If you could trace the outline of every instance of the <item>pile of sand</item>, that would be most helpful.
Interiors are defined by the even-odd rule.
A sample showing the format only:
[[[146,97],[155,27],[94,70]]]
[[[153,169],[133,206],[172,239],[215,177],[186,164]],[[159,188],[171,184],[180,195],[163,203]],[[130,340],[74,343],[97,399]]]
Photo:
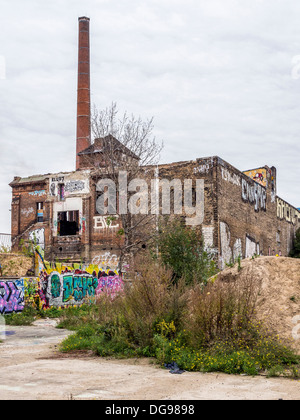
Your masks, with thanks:
[[[300,259],[296,259],[281,257],[258,257],[260,258],[242,260],[240,271],[237,266],[225,270],[219,274],[219,279],[227,281],[233,278],[239,280],[252,278],[259,287],[259,291],[257,303],[257,315],[258,319],[263,321],[268,328],[279,336],[300,353]]]
[[[8,278],[10,277],[14,278],[15,277],[19,277],[17,278],[32,276],[33,272],[32,273],[33,265],[33,258],[25,256],[21,254],[0,253],[0,262],[2,270],[2,277],[0,273],[0,277]],[[31,274],[29,276],[29,270],[31,270]]]

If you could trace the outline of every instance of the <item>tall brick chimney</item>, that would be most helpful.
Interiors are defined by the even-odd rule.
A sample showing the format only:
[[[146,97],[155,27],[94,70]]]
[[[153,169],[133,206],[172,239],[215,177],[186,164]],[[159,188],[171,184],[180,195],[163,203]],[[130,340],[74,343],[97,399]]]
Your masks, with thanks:
[[[91,126],[90,103],[90,48],[89,33],[90,19],[86,17],[79,17],[79,42],[78,65],[78,82],[77,105],[77,123],[76,146],[76,169],[79,169],[79,160],[78,153],[90,146],[91,142]]]

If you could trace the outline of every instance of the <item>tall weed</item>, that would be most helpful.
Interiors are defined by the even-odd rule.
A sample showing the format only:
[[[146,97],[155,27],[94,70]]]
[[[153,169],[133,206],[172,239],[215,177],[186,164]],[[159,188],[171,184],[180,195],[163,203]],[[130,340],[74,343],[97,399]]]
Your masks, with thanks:
[[[190,294],[189,309],[189,316],[186,323],[186,327],[191,333],[191,340],[193,345],[208,345],[216,340],[232,339],[249,334],[251,322],[255,317],[255,309],[260,286],[251,276],[243,279],[229,281],[225,282],[219,279],[213,283],[211,282],[204,288],[197,286],[191,290]]]

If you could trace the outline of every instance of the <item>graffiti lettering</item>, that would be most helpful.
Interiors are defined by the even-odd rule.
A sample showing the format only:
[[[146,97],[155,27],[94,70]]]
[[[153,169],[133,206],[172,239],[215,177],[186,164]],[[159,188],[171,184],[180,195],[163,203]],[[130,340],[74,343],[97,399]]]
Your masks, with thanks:
[[[240,176],[236,174],[231,173],[230,171],[222,167],[221,169],[222,173],[222,179],[231,183],[234,185],[240,186],[241,184]]]
[[[85,183],[82,181],[70,181],[66,183],[65,187],[65,191],[68,192],[73,192],[80,191],[84,190],[85,186]]]
[[[114,229],[119,228],[119,225],[115,219],[115,217],[109,216],[97,216],[95,217],[94,218],[94,229]]]
[[[70,304],[74,304],[83,303],[84,298],[93,297],[96,295],[96,290],[98,286],[98,279],[92,275],[88,274],[77,274],[75,269],[75,273],[73,272],[64,274],[60,274],[57,272],[52,272],[47,280],[47,289],[46,296],[49,306],[61,306],[67,303]]]
[[[119,259],[118,259],[117,255],[113,254],[110,254],[110,252],[107,252],[105,253],[94,257],[92,261],[92,264],[96,265],[116,267],[118,266]]]
[[[254,204],[255,210],[257,213],[261,210],[266,211],[266,201],[267,197],[266,193],[266,189],[260,185],[256,183],[252,184],[248,183],[245,179],[242,179],[242,200],[251,204]]]
[[[10,314],[14,312],[19,312],[23,311],[24,307],[24,282],[21,280],[14,281],[0,281],[0,314]]]
[[[72,305],[80,305],[86,301],[93,300],[103,293],[107,294],[113,298],[119,292],[123,290],[124,283],[122,277],[116,268],[117,262],[117,256],[108,254],[101,257],[106,258],[106,265],[102,260],[102,266],[92,264],[86,265],[76,264],[67,266],[60,263],[46,263],[40,253],[36,251],[36,262],[39,273],[39,278],[24,278],[17,280],[0,281],[0,315],[4,315],[23,311],[25,304],[40,309],[46,309],[52,306],[59,307],[64,307]],[[108,263],[115,261],[115,268],[108,267]]]
[[[50,281],[51,283],[51,294],[54,299],[59,297],[61,292],[61,287],[60,278],[58,274],[53,274]]]
[[[284,219],[288,222],[294,224],[292,225],[296,225],[300,219],[300,211],[297,209],[291,206],[287,203],[281,199],[277,197],[277,217],[280,219]]]
[[[46,191],[44,190],[40,190],[42,191],[38,191],[30,192],[29,195],[34,196],[40,196],[38,197],[45,195],[46,195]]]
[[[210,169],[210,164],[205,164],[201,165],[199,167],[195,167],[193,170],[194,174],[198,174],[199,173],[201,174],[208,173]]]
[[[96,291],[96,295],[99,295],[103,293],[106,293],[113,297],[119,292],[122,290],[123,286],[123,282],[118,275],[110,276],[106,276],[106,275],[99,278],[99,283]]]
[[[62,177],[54,177],[52,178],[52,182],[64,182],[64,178],[65,180],[64,176],[60,176]]]
[[[31,207],[27,209],[21,209],[21,214],[27,217],[31,214],[34,214],[34,210],[33,207]]]

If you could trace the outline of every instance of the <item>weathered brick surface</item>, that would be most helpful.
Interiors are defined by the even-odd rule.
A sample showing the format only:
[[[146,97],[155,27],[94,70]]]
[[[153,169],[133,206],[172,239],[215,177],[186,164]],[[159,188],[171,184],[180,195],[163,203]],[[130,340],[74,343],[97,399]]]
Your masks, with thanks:
[[[298,217],[300,213],[290,206],[288,207],[293,210],[294,219],[289,221],[284,218],[277,218],[277,201],[273,187],[270,181],[265,188],[254,181],[227,163],[220,160],[218,167],[218,186],[219,190],[218,199],[218,211],[220,224],[221,226],[219,236],[219,253],[221,262],[223,265],[229,262],[230,253],[234,258],[234,249],[244,257],[253,255],[254,253],[264,255],[281,255],[286,256],[289,254],[295,232],[299,225]]]
[[[80,166],[78,153],[87,148],[90,144],[91,125],[90,124],[90,56],[89,33],[89,19],[84,17],[79,19],[79,31],[78,54],[78,79],[77,102],[77,129],[76,152],[76,169],[79,169]]]

